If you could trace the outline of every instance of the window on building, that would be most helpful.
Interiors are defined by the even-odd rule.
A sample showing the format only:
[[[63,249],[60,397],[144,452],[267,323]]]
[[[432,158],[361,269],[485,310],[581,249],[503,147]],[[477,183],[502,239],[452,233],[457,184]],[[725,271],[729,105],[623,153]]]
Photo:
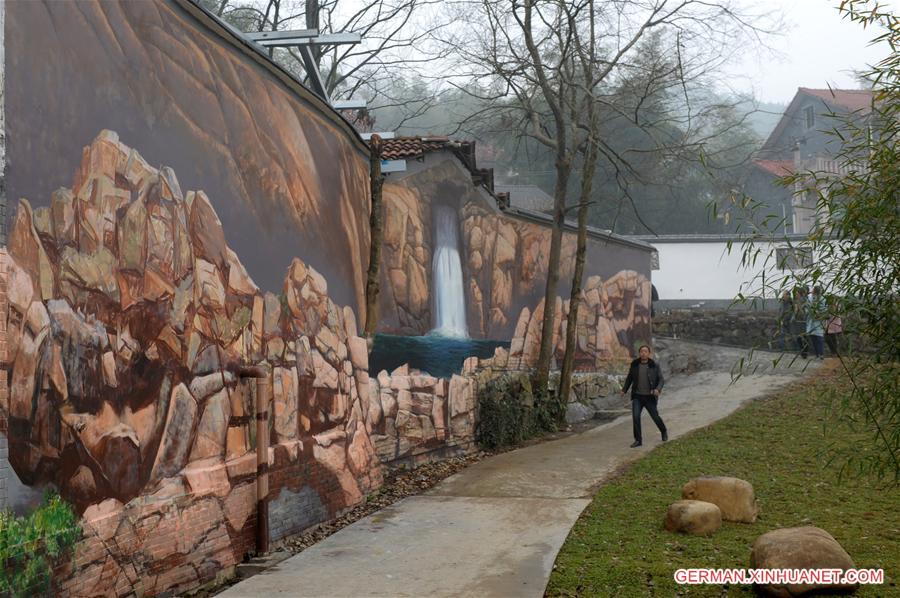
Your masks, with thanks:
[[[812,265],[812,253],[809,248],[801,247],[780,247],[776,249],[776,258],[778,268],[782,270],[793,270],[807,268]]]
[[[806,128],[809,129],[813,128],[815,125],[815,112],[813,106],[807,106],[804,110],[805,117],[806,123]]]

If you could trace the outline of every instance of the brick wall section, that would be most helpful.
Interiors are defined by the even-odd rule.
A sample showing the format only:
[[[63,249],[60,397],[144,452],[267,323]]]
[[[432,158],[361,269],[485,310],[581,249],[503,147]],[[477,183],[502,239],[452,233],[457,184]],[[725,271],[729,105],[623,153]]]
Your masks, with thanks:
[[[174,478],[165,481],[156,493],[136,499],[125,506],[112,498],[89,508],[82,519],[83,535],[68,558],[63,559],[56,572],[54,594],[62,596],[129,595],[176,595],[218,578],[229,576],[234,565],[243,561],[245,554],[253,551],[255,544],[256,509],[255,476],[242,476],[227,495],[211,487],[199,492],[190,490],[182,480]],[[225,467],[220,465],[220,472],[210,472],[210,478],[225,474]]]
[[[331,518],[329,506],[313,488],[324,490],[329,496],[341,490],[335,479],[328,479],[326,473],[312,463],[293,463],[277,460],[269,475],[270,492],[269,499],[269,535],[272,542],[297,533]],[[338,502],[333,502],[334,516],[338,516],[345,506]]]
[[[163,480],[154,492],[139,497],[124,505],[115,499],[109,499],[88,508],[82,519],[83,537],[56,570],[54,594],[62,596],[127,595],[176,595],[230,575],[233,567],[256,550],[256,452],[249,452],[243,456],[195,473],[185,469],[185,474]],[[270,472],[269,517],[270,539],[277,540],[339,516],[360,502],[368,492],[380,485],[381,477],[368,473],[358,478],[359,491],[351,493],[345,472],[327,466],[311,457],[312,443],[308,440],[278,443],[269,449]]]
[[[8,308],[7,297],[7,253],[5,247],[0,247],[0,510],[5,509],[7,505],[8,478],[10,471],[8,458],[7,429],[7,419],[9,391],[8,386],[8,371],[7,322],[7,312]]]
[[[269,503],[269,532],[270,540],[275,541],[291,535],[300,533],[313,526],[329,519],[327,506],[322,503],[318,495],[308,486],[293,490],[282,481],[279,488],[273,495]]]

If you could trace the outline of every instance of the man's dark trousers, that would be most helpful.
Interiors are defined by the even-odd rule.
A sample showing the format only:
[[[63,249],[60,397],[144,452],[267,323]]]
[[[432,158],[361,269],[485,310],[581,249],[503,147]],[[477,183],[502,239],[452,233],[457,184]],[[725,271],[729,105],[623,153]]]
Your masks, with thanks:
[[[642,410],[646,408],[652,419],[662,434],[666,435],[666,428],[664,423],[658,413],[657,406],[658,397],[651,395],[632,394],[632,401],[633,430],[635,441],[642,442],[641,421]]]

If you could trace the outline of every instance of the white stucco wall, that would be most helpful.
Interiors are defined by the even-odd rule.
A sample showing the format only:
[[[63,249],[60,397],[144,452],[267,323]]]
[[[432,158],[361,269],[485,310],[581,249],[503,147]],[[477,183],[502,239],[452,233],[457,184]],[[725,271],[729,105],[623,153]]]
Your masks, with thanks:
[[[729,254],[726,242],[711,242],[669,243],[656,241],[652,243],[659,253],[659,270],[652,271],[652,281],[658,292],[660,300],[731,300],[740,292],[742,283],[751,281],[761,272],[762,268],[741,268],[743,249],[739,243],[734,243]],[[769,248],[760,247],[764,255]]]

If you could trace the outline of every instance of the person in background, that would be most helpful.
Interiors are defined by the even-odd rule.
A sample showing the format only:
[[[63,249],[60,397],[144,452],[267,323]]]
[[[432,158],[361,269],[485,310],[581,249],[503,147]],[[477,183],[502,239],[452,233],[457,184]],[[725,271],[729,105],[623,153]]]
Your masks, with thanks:
[[[807,288],[800,286],[794,288],[793,295],[793,303],[794,311],[791,329],[794,336],[794,340],[797,350],[803,359],[806,359],[808,355],[809,345],[806,334],[807,314],[808,310],[807,301]]]
[[[634,441],[630,446],[634,448],[642,446],[641,419],[642,412],[645,407],[660,431],[663,443],[668,440],[667,429],[657,410],[658,399],[664,384],[664,377],[658,364],[650,358],[652,349],[647,345],[642,345],[639,349],[639,357],[633,360],[621,392],[623,396],[631,388],[633,427]]]
[[[779,331],[778,341],[780,350],[785,351],[788,349],[794,315],[794,305],[789,291],[784,291],[780,300]]]
[[[816,357],[821,360],[824,359],[824,336],[825,332],[824,323],[822,319],[826,312],[826,307],[820,286],[814,286],[811,294],[809,297],[806,316],[806,333],[809,338]]]
[[[832,356],[839,357],[839,341],[843,331],[842,319],[837,313],[837,300],[832,296],[829,300],[829,313],[832,314],[827,322],[825,330],[825,340]]]

